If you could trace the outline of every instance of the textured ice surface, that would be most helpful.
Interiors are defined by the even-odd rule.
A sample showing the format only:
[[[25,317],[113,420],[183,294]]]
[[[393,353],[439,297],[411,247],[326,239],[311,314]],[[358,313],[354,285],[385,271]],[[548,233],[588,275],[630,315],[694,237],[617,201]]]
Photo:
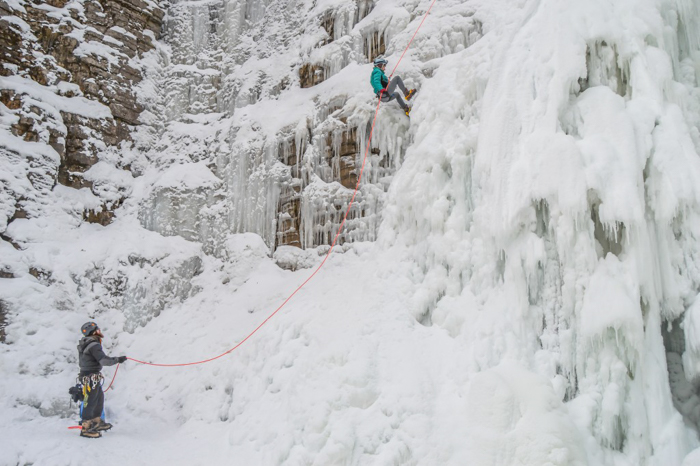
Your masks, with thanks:
[[[336,250],[320,273],[253,337],[231,355],[203,366],[165,369],[125,364],[108,399],[108,416],[118,424],[93,455],[101,462],[262,464],[691,465],[698,463],[698,413],[700,250],[700,9],[694,0],[588,1],[438,1],[396,72],[420,87],[409,122],[393,103],[381,107],[372,146],[391,155],[392,174],[371,165],[358,197],[374,213],[348,230],[357,242]],[[309,126],[325,124],[331,133],[342,117],[354,125],[363,148],[375,103],[367,81],[371,69],[363,49],[382,38],[392,68],[430,5],[428,1],[381,0],[372,5],[343,1],[241,1],[173,2],[165,40],[141,63],[148,76],[139,93],[146,108],[132,146],[122,149],[138,178],[114,177],[114,185],[131,194],[109,228],[82,224],[71,206],[95,203],[95,195],[56,188],[41,201],[43,215],[13,221],[5,232],[24,246],[20,251],[2,242],[2,266],[17,278],[0,280],[0,300],[10,305],[7,344],[0,347],[1,425],[9,440],[0,453],[0,463],[65,464],[83,459],[80,439],[64,429],[71,412],[64,393],[74,377],[76,328],[94,317],[105,330],[107,351],[162,363],[188,362],[219,355],[247,336],[308,277],[324,249],[272,251],[279,189],[291,170],[277,160],[279,145],[286,140],[310,179],[303,222],[316,224],[303,241],[307,247],[332,234],[340,216],[329,195],[343,208],[352,191],[333,182],[319,156],[326,141],[308,140]],[[3,180],[25,193],[27,162],[13,155],[1,158]],[[324,67],[326,81],[301,90],[297,68],[307,60]],[[13,116],[0,106],[1,143],[22,144],[7,135]],[[94,174],[109,194],[110,169],[96,166]],[[335,25],[332,43],[320,20],[330,11]],[[50,157],[44,144],[14,150]],[[0,209],[9,219],[15,199],[4,197]]]

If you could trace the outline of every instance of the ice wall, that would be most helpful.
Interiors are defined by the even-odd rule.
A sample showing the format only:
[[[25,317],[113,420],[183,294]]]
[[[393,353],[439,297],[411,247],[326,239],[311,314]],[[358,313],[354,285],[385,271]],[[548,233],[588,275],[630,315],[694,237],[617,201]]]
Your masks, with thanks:
[[[442,326],[457,338],[468,338],[478,365],[485,370],[510,357],[551,380],[581,427],[598,447],[590,461],[596,464],[680,464],[686,452],[697,444],[697,432],[689,431],[672,403],[661,329],[686,313],[700,291],[697,237],[700,211],[700,167],[698,63],[700,48],[696,32],[700,14],[696,2],[584,2],[566,5],[546,2],[522,2],[520,14],[506,18],[496,9],[476,10],[488,33],[476,44],[445,58],[421,91],[432,99],[418,101],[414,111],[415,143],[407,150],[406,161],[392,185],[380,237],[383,245],[399,244],[416,264],[413,314],[422,324]]]
[[[697,442],[695,432],[684,428],[681,412],[693,422],[693,408],[680,407],[692,397],[676,393],[693,385],[694,344],[669,359],[680,378],[669,377],[662,327],[679,326],[700,288],[697,240],[700,195],[698,59],[698,7],[692,1],[646,1],[632,5],[599,1],[564,6],[551,2],[448,2],[439,5],[414,42],[399,71],[406,81],[422,87],[410,123],[384,105],[380,112],[366,171],[341,241],[375,240],[380,223],[379,246],[410,261],[408,276],[415,284],[409,310],[422,325],[444,327],[452,337],[466,340],[479,370],[488,370],[507,358],[549,380],[591,445],[591,461],[609,464],[679,462]],[[259,233],[268,245],[293,244],[306,248],[330,243],[347,208],[368,134],[373,104],[364,79],[371,67],[366,64],[380,52],[397,60],[430,3],[376,2],[173,3],[160,59],[151,63],[153,77],[168,76],[168,92],[157,92],[153,114],[163,104],[168,119],[158,132],[155,178],[172,164],[204,164],[216,176],[206,194],[188,191],[152,193],[140,219],[150,229],[203,242],[208,251],[219,253],[228,233]],[[181,149],[163,157],[163,147]]]
[[[158,183],[153,184],[139,215],[143,226],[166,235],[176,234],[204,243],[206,251],[219,254],[226,235],[251,231],[262,236],[271,248],[288,243],[306,248],[330,243],[342,220],[358,178],[374,108],[370,89],[356,75],[369,73],[370,51],[363,45],[381,29],[385,51],[393,53],[406,43],[390,44],[390,39],[406,26],[406,17],[390,28],[392,13],[408,14],[402,7],[372,14],[373,3],[364,1],[336,2],[294,1],[247,2],[223,1],[171,3],[164,29],[165,40],[144,64],[147,78],[140,88],[146,126],[137,129],[137,143],[153,165],[147,176],[154,180],[167,174],[173,165],[183,165],[182,172],[187,172],[190,164],[204,163],[221,182],[214,186],[202,186],[207,192],[206,199],[188,189],[179,192],[171,187],[165,195]],[[384,196],[394,172],[399,168],[408,140],[408,121],[394,112],[381,112],[360,192],[339,243],[375,239]],[[310,89],[303,89],[306,69],[318,70]],[[403,77],[415,85],[422,77],[418,69],[406,72]]]

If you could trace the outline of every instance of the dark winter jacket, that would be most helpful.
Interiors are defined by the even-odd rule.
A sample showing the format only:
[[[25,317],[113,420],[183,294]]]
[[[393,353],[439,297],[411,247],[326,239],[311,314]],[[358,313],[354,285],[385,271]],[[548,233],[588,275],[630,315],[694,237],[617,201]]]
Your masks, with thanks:
[[[108,357],[103,351],[100,340],[97,336],[90,336],[82,338],[78,345],[79,364],[81,376],[100,372],[103,366],[109,366],[117,364],[118,360],[117,358]]]
[[[378,67],[374,67],[372,72],[370,81],[373,88],[375,94],[379,94],[380,91],[388,86],[389,81],[387,77],[383,71]]]

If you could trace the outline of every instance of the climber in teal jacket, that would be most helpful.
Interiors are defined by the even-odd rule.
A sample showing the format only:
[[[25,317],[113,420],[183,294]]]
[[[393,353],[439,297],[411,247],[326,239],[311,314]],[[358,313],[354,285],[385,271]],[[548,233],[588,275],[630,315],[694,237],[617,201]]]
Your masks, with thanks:
[[[412,98],[416,91],[415,89],[407,90],[401,78],[397,75],[390,82],[384,72],[386,66],[388,61],[382,57],[377,57],[374,61],[374,67],[371,76],[370,81],[374,91],[377,96],[383,102],[389,102],[395,98],[408,117],[410,112],[410,108],[402,98],[399,93],[395,92],[397,87],[399,87],[408,101]]]

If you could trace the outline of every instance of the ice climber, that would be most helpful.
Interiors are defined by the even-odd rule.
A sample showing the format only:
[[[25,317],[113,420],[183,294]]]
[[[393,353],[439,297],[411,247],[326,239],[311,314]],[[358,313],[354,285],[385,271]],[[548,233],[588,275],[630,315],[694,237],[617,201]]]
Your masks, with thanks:
[[[376,95],[383,102],[389,102],[395,98],[408,117],[410,113],[410,108],[402,98],[396,91],[397,86],[402,91],[407,102],[412,98],[416,91],[415,89],[407,90],[402,80],[399,76],[393,77],[390,82],[384,72],[388,61],[382,57],[378,57],[373,61],[374,67],[371,76],[370,82]]]
[[[84,336],[78,344],[78,359],[80,371],[78,381],[82,387],[83,397],[81,415],[82,423],[81,436],[91,438],[101,438],[101,432],[111,429],[112,425],[104,421],[101,417],[104,405],[104,394],[102,388],[103,377],[100,370],[104,367],[126,362],[126,356],[120,356],[115,358],[107,356],[103,351],[101,342],[104,337],[96,323],[88,322],[81,327],[81,331]]]

